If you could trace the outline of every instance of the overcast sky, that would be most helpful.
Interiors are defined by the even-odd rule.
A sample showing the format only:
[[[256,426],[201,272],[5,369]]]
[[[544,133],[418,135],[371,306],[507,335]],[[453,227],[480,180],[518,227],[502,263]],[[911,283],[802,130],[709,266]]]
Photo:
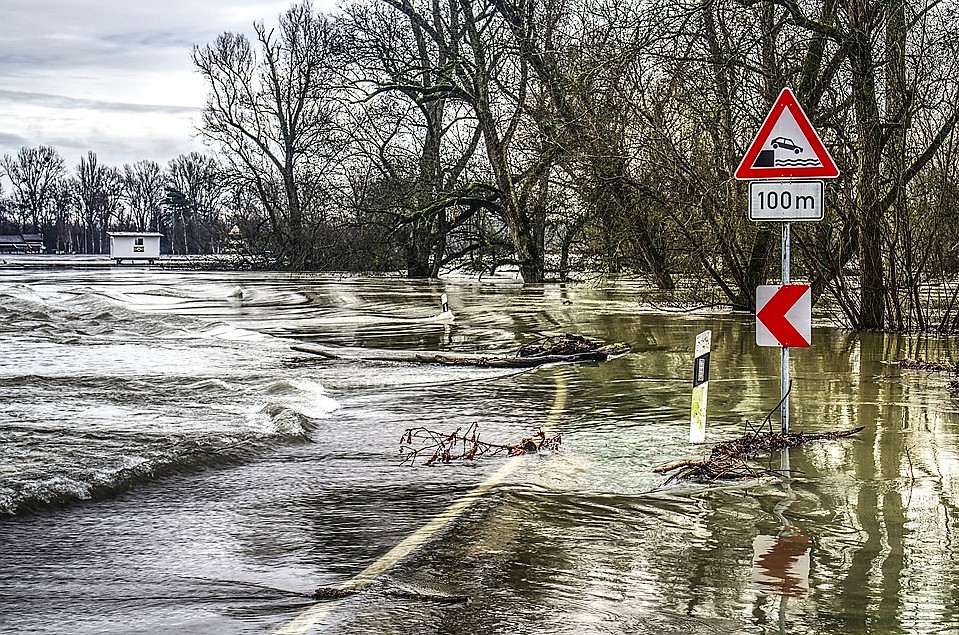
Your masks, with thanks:
[[[23,146],[53,145],[72,171],[89,149],[96,152],[101,162],[112,166],[148,158],[163,164],[180,154],[205,148],[196,134],[197,119],[205,97],[205,86],[192,64],[191,46],[207,44],[224,31],[251,33],[254,19],[275,25],[278,16],[290,5],[290,0],[0,0],[0,154],[15,154]],[[330,0],[315,0],[314,6],[328,10],[334,3]]]

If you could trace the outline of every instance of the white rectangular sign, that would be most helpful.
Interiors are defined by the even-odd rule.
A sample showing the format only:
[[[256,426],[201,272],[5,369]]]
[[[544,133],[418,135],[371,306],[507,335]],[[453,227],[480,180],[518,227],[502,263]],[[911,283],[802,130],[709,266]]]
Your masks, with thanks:
[[[802,221],[818,221],[823,219],[823,181],[800,181],[790,180],[788,181],[750,181],[749,186],[749,219],[755,221],[779,221],[783,222]]]

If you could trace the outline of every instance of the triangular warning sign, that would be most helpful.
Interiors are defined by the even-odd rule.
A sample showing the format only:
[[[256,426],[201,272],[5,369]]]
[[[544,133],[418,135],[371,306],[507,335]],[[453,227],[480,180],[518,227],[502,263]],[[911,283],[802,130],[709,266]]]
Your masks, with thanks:
[[[769,179],[835,178],[839,173],[838,168],[789,88],[784,88],[775,102],[735,173],[735,179]]]

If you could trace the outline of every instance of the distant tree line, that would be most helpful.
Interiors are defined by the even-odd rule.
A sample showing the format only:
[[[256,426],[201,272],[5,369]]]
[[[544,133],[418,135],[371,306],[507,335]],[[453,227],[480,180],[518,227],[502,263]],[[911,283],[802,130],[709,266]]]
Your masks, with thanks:
[[[15,155],[4,155],[0,161],[0,172],[10,184],[10,192],[0,191],[0,233],[42,233],[47,250],[65,253],[103,254],[109,252],[108,231],[121,230],[161,232],[163,252],[178,254],[207,254],[222,251],[229,242],[231,192],[226,174],[217,160],[207,155],[191,153],[172,159],[165,168],[153,161],[145,160],[115,168],[99,163],[96,153],[90,151],[71,172],[56,149],[48,146],[24,147]]]
[[[250,250],[267,256],[269,265],[288,269],[402,270],[412,277],[433,277],[454,266],[488,271],[509,263],[518,266],[525,281],[563,280],[579,272],[638,275],[665,291],[697,285],[717,290],[723,302],[752,308],[756,285],[779,278],[779,226],[747,219],[746,187],[731,176],[781,88],[791,86],[836,160],[842,177],[826,184],[826,217],[822,222],[793,224],[793,277],[811,281],[818,306],[828,306],[852,328],[959,331],[959,209],[956,204],[959,157],[959,21],[953,0],[348,0],[336,15],[321,15],[307,2],[296,2],[274,23],[257,22],[252,37],[227,32],[192,53],[209,91],[200,130],[215,148],[230,193],[228,209]],[[21,220],[33,222],[29,205],[17,203]],[[178,217],[164,194],[167,223]]]

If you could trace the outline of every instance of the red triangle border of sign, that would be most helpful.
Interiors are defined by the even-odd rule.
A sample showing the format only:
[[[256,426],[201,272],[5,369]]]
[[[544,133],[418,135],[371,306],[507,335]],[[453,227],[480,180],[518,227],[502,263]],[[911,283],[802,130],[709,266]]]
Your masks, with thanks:
[[[809,120],[789,88],[784,88],[774,103],[755,138],[746,153],[735,173],[735,178],[741,180],[757,179],[810,178],[836,178],[839,174],[838,169]],[[785,109],[789,110],[822,165],[808,167],[758,168],[752,167],[755,161]]]

